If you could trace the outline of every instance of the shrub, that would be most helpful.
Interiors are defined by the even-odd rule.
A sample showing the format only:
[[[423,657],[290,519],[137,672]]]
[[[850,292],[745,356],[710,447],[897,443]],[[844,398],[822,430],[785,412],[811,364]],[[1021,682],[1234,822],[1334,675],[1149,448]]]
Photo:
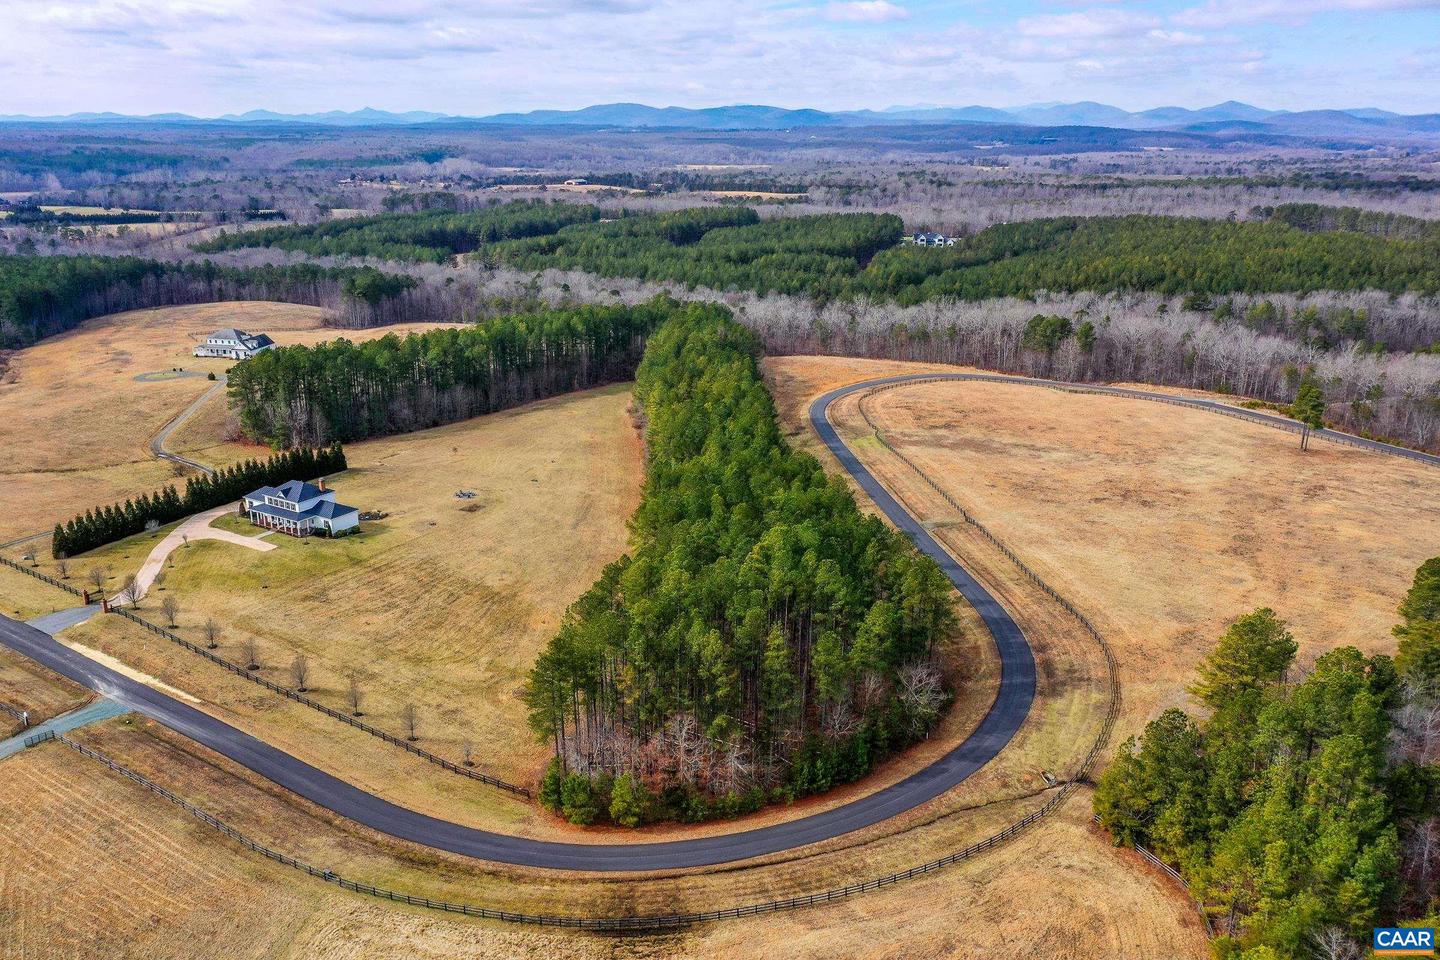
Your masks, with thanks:
[[[561,810],[566,819],[577,825],[588,825],[594,822],[598,813],[594,792],[591,782],[581,774],[573,773],[565,777],[561,790]]]
[[[617,824],[630,827],[637,827],[644,821],[650,799],[648,791],[633,775],[626,773],[616,779],[612,790],[609,811],[611,820]]]
[[[552,758],[540,783],[539,799],[542,806],[553,811],[559,811],[562,801],[562,786],[565,776],[560,757],[556,756]]]

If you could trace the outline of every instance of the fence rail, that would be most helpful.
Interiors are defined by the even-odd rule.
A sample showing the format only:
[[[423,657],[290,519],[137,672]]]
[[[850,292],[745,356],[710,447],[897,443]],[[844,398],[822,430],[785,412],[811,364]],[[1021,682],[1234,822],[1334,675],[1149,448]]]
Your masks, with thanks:
[[[1109,738],[1119,710],[1118,672],[1108,644],[1085,616],[1043,581],[1013,551],[955,503],[948,494],[936,487],[944,498],[1003,551],[1005,555],[1080,621],[1105,653],[1111,694],[1105,722],[1074,778],[1059,785],[1054,794],[1038,808],[983,839],[929,862],[871,879],[810,894],[709,911],[645,916],[575,917],[502,910],[415,896],[346,879],[333,871],[317,867],[261,844],[141,775],[66,737],[57,740],[137,783],[254,852],[347,890],[399,903],[472,917],[525,924],[602,931],[627,931],[672,929],[721,920],[754,916],[831,903],[923,876],[973,857],[1004,844],[1051,814],[1077,789]],[[275,685],[119,607],[116,612],[234,672],[292,699],[303,700],[295,691]],[[895,451],[909,466],[934,486],[925,474]],[[340,714],[338,718],[362,727],[351,718]],[[339,713],[317,704],[318,708],[335,715]]]
[[[914,472],[970,525],[1001,551],[1031,580],[1074,617],[1097,643],[1104,654],[1111,692],[1111,699],[1101,733],[1082,763],[1076,780],[1084,778],[1113,731],[1120,705],[1117,663],[1107,642],[1089,619],[1068,600],[1051,587],[1002,540],[971,514],[903,453],[891,445],[870,416],[863,401],[874,393],[922,382],[944,382],[944,378],[933,380],[915,380],[883,385],[863,393],[858,404],[861,415],[880,443]],[[1183,888],[1195,906],[1210,937],[1214,936],[1213,926],[1203,904],[1190,895],[1189,885],[1178,871],[1140,844],[1133,847],[1144,859],[1164,872]],[[1083,388],[1075,392],[1097,392],[1111,395],[1110,390]],[[1094,822],[1100,823],[1099,816],[1094,816]],[[987,380],[1012,378],[986,378]]]
[[[1098,395],[1160,403],[1215,414],[1299,435],[1307,429],[1303,424],[1241,407],[1230,407],[1214,401],[1199,401],[1179,396],[1168,396],[1149,391],[1058,381],[1015,375],[974,373],[919,378],[879,386],[870,392],[923,383],[954,382],[983,382],[1037,387],[1070,393]],[[1440,456],[1379,440],[1359,437],[1339,431],[1323,428],[1310,431],[1310,436],[1340,445],[1352,446],[1372,452],[1440,467]]]
[[[478,918],[524,924],[601,931],[641,931],[682,928],[699,923],[767,914],[838,901],[920,876],[973,857],[1011,839],[1058,807],[1077,785],[1072,782],[1061,787],[1042,807],[986,838],[937,860],[867,881],[817,893],[710,911],[645,916],[579,917],[511,911],[416,896],[346,879],[330,869],[323,869],[262,844],[139,773],[74,740],[53,733],[48,736],[143,787],[250,850],[271,860],[350,891],[412,906]]]
[[[87,598],[86,592],[60,580],[39,572],[23,564],[14,561],[0,555],[0,564],[11,568],[43,581],[53,586],[79,597]]]
[[[45,730],[47,731],[27,737],[23,741],[23,746],[27,749],[32,748],[50,740],[62,739],[52,730]]]
[[[972,527],[1001,552],[1012,564],[1078,622],[1099,648],[1105,660],[1109,697],[1105,716],[1096,739],[1082,761],[1073,778],[1081,782],[1088,777],[1092,767],[1109,740],[1118,717],[1121,703],[1117,663],[1109,644],[1090,619],[1067,598],[1049,584],[1004,541],[974,516],[907,456],[889,443],[866,410],[864,401],[875,393],[932,380],[911,380],[878,386],[862,394],[857,404],[862,417],[873,432],[878,442],[916,474]]]
[[[1206,930],[1207,936],[1214,939],[1214,928],[1210,917],[1203,903],[1195,899],[1188,883],[1177,869],[1161,859],[1150,850],[1139,844],[1133,844],[1132,849],[1145,860],[1167,875],[1184,890],[1197,910]],[[1097,813],[1092,819],[1097,824],[1102,824],[1101,819]]]
[[[300,693],[295,689],[283,686],[261,677],[239,665],[227,660],[165,628],[151,622],[120,606],[111,606],[109,612],[118,614],[157,635],[173,642],[238,676],[257,684],[283,697],[323,713],[451,772],[527,798],[531,792],[526,788],[468,768],[427,751],[402,738],[381,730],[342,711],[336,710]]]
[[[29,720],[28,713],[25,711],[0,701],[0,713],[4,713],[9,715],[21,723],[23,729],[29,725]]]
[[[1118,670],[1111,648],[1087,616],[1041,578],[1011,548],[975,518],[904,455],[889,444],[867,415],[862,402],[860,410],[882,444],[910,467],[965,519],[1025,574],[1077,620],[1098,645],[1104,655],[1110,695],[1106,714],[1097,737],[1081,762],[1074,777],[1059,785],[1055,793],[1039,808],[981,840],[929,862],[861,882],[816,893],[709,911],[646,916],[576,917],[510,911],[415,896],[346,879],[331,870],[321,869],[261,844],[143,776],[62,735],[55,739],[151,791],[254,852],[350,891],[408,905],[473,917],[525,924],[602,931],[627,931],[673,929],[719,920],[762,915],[840,901],[943,869],[1006,843],[1055,811],[1083,782],[1113,732],[1120,705]],[[236,673],[292,699],[307,701],[293,691],[268,682],[121,608],[119,613]],[[367,726],[316,703],[316,707],[362,729]],[[865,395],[881,390],[922,381],[876,387]],[[1173,876],[1177,876],[1166,864],[1157,864]],[[390,735],[375,730],[375,734],[390,740]],[[1158,862],[1147,850],[1141,853]]]

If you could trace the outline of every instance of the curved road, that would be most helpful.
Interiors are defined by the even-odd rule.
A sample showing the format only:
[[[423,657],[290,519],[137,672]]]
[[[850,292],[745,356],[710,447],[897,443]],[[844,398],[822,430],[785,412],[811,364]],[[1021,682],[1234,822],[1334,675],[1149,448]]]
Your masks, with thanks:
[[[841,397],[897,378],[840,387],[815,400],[810,410],[811,421],[823,441],[893,523],[939,564],[949,579],[980,614],[995,637],[1002,665],[998,696],[979,726],[967,739],[936,762],[900,782],[831,810],[793,821],[737,833],[670,842],[607,844],[556,843],[498,834],[433,818],[378,798],[138,681],[125,677],[72,650],[41,630],[0,617],[1,643],[219,753],[319,805],[383,833],[450,852],[530,867],[599,871],[653,871],[705,866],[758,857],[826,840],[890,819],[951,789],[994,758],[1020,728],[1029,713],[1035,690],[1035,660],[1023,632],[1001,605],[930,536],[849,451],[825,416],[830,403]]]
[[[196,461],[165,450],[165,444],[172,432],[189,419],[203,404],[226,386],[226,378],[222,373],[217,383],[203,392],[185,408],[167,423],[151,440],[149,446],[153,456],[194,469],[204,474],[214,474],[212,469]]]
[[[941,380],[1000,382],[1090,392],[1190,406],[1292,431],[1298,429],[1293,421],[1212,401],[1139,390],[981,374],[914,374],[882,378],[838,388],[814,400],[808,415],[822,441],[889,519],[939,564],[954,585],[978,611],[994,635],[1003,667],[997,697],[977,731],[941,759],[902,781],[840,807],[802,819],[739,833],[671,842],[611,844],[555,843],[498,834],[439,820],[382,800],[150,687],[119,674],[67,648],[41,630],[0,616],[0,642],[229,758],[316,803],[382,833],[459,854],[531,867],[602,871],[650,871],[705,866],[751,858],[823,841],[886,820],[946,792],[994,758],[1023,724],[1035,695],[1035,661],[1025,636],[1011,617],[874,478],[842,441],[826,416],[830,404],[843,396],[889,384]],[[1440,457],[1322,429],[1319,436],[1440,467]],[[54,630],[62,621],[49,618],[42,625]]]

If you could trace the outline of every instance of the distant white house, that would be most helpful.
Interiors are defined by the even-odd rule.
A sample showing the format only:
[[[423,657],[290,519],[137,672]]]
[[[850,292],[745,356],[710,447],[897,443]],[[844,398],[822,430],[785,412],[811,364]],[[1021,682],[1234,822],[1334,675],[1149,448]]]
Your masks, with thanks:
[[[337,503],[333,491],[326,490],[323,478],[317,485],[295,480],[289,481],[277,487],[265,486],[245,495],[242,500],[242,510],[251,522],[259,526],[302,537],[312,535],[337,536],[358,530],[360,513],[357,508]]]
[[[918,232],[906,238],[906,242],[919,246],[935,247],[944,246],[955,246],[956,238],[933,232]]]
[[[571,185],[573,186],[588,185],[588,180],[584,178],[571,178],[565,180],[563,185]]]
[[[226,328],[215,331],[193,349],[196,357],[218,357],[241,360],[250,358],[262,351],[275,347],[274,341],[266,334],[250,334],[234,328]]]

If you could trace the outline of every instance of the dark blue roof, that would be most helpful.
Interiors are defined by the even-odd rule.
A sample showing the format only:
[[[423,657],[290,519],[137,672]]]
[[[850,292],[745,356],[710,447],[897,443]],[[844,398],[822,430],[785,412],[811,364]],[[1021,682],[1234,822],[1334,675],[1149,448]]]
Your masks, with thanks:
[[[315,518],[329,520],[358,512],[357,508],[335,502],[331,493],[308,483],[292,480],[275,487],[264,486],[246,495],[247,509],[253,512],[294,522]],[[329,498],[323,499],[304,510],[292,510],[265,503],[265,498],[272,497],[290,502],[301,503],[321,497],[329,493]]]
[[[358,512],[358,508],[330,501],[322,501],[306,512],[306,515],[313,515],[326,519],[330,519]]]
[[[270,495],[278,496],[289,501],[299,503],[319,497],[323,491],[311,484],[296,480],[292,480],[281,484],[275,493]]]

